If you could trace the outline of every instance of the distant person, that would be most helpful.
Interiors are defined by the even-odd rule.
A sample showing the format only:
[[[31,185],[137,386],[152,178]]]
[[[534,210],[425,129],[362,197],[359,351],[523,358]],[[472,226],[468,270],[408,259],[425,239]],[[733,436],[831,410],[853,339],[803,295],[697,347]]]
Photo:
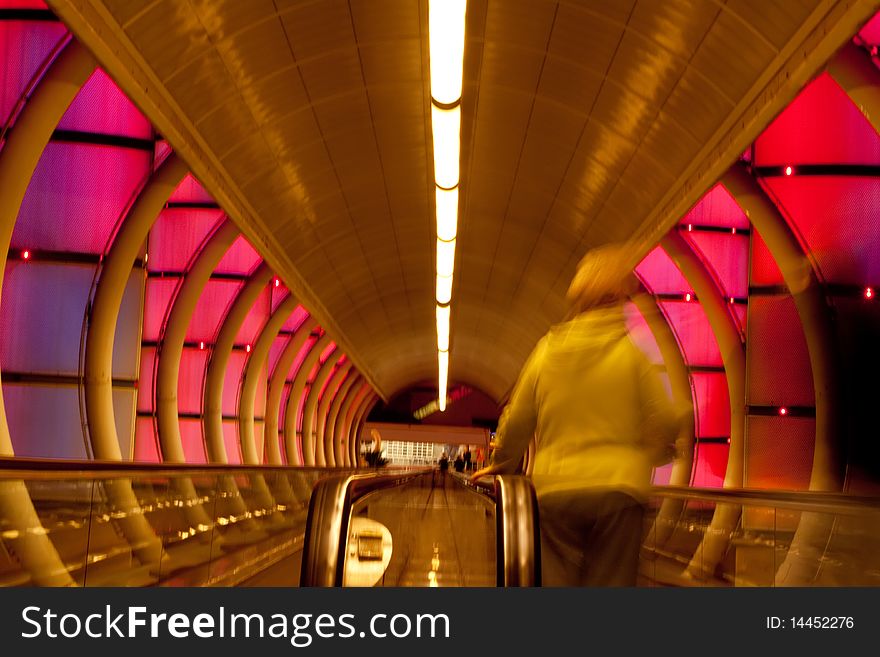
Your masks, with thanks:
[[[472,470],[472,455],[468,447],[464,453],[463,457],[464,465],[464,469],[468,471]]]
[[[552,327],[530,354],[500,420],[490,465],[472,475],[475,479],[488,474],[515,473],[533,436],[537,436],[532,477],[539,501],[543,584],[549,586],[635,586],[645,504],[653,467],[673,460],[675,441],[684,415],[673,407],[652,364],[628,338],[622,304],[635,289],[635,282],[625,264],[627,253],[616,245],[591,250],[581,261],[566,296],[571,308],[568,320]]]
[[[465,462],[461,454],[458,454],[454,462],[454,467],[455,471],[460,473],[464,471],[465,467]]]
[[[449,462],[448,457],[445,451],[441,455],[441,456],[438,462],[440,472],[445,474],[448,469]]]

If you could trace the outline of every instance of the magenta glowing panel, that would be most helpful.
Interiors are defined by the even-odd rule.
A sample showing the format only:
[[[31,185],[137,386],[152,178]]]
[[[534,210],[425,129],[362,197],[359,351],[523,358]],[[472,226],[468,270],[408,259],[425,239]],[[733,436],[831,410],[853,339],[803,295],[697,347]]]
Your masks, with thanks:
[[[0,126],[5,125],[34,77],[42,68],[55,47],[59,44],[67,31],[65,26],[60,22],[42,21],[20,21],[2,20],[0,24],[0,60],[3,64],[0,68]],[[15,8],[24,8],[22,4],[5,2],[3,6],[11,4]]]
[[[290,337],[286,335],[277,335],[274,339],[270,348],[267,360],[270,372],[274,373],[278,360],[286,345]]]
[[[282,330],[293,331],[297,331],[299,328],[306,320],[309,316],[309,312],[301,305],[299,305],[283,325]]]
[[[788,107],[768,126],[755,143],[755,163],[759,166],[793,166],[795,174],[799,164],[828,164],[835,163],[880,165],[880,139],[872,126],[848,96],[827,73],[823,73],[806,87]]]
[[[686,363],[690,366],[719,366],[723,365],[718,345],[702,306],[698,302],[668,301],[661,301],[660,305],[677,336],[684,353]]]
[[[880,280],[880,221],[875,220],[876,210],[880,203],[880,178],[811,176],[807,178],[793,176],[789,178],[768,178],[763,181],[785,209],[818,265],[822,277],[829,282],[861,286]]]
[[[727,465],[730,445],[722,443],[697,443],[695,450],[694,468],[691,485],[695,487],[718,488],[722,487]]]
[[[174,203],[180,202],[191,203],[202,203],[207,204],[214,203],[214,199],[191,174],[187,174],[169,198],[169,202]]]
[[[147,280],[145,292],[144,323],[142,340],[147,341],[158,341],[160,336],[170,301],[180,281],[179,277],[170,277],[166,278],[152,278]]]
[[[141,359],[139,375],[137,409],[138,411],[147,412],[152,412],[154,407],[154,375],[156,348],[151,346],[142,346],[141,351]]]
[[[181,440],[184,454],[185,462],[193,464],[205,464],[207,460],[203,439],[202,422],[197,419],[182,418],[179,420]]]
[[[319,359],[320,363],[326,362],[330,356],[334,351],[337,347],[336,343],[331,341],[325,348],[321,353]],[[312,380],[311,375],[308,380]]]
[[[700,200],[680,221],[679,225],[686,227],[690,225],[694,227],[707,226],[743,229],[749,228],[749,221],[745,214],[724,186],[717,183],[712,189],[703,196]]]
[[[148,174],[150,154],[142,151],[107,146],[59,142],[51,142],[44,150],[20,208],[11,243],[12,248],[98,254],[104,253],[113,230],[129,202]]]
[[[675,264],[662,248],[658,246],[647,255],[635,269],[636,274],[643,281],[649,292],[656,294],[684,294],[692,289]]]
[[[178,384],[178,413],[200,413],[202,409],[202,396],[208,351],[186,347],[182,352],[179,365]]]
[[[745,298],[748,294],[748,258],[749,240],[747,235],[741,233],[735,234],[696,231],[682,233],[715,280],[725,297]]]
[[[858,37],[862,39],[865,43],[875,45],[880,44],[880,13],[877,13],[867,22],[858,33]]]
[[[224,382],[222,400],[222,414],[228,416],[238,416],[238,403],[245,363],[247,359],[247,355],[244,351],[233,350],[230,355],[224,374]]]
[[[207,281],[195,306],[186,334],[186,341],[191,342],[205,341],[213,344],[219,331],[222,321],[243,285],[241,281],[221,279]]]
[[[271,281],[271,311],[274,313],[278,306],[290,293],[287,287],[276,277]],[[279,280],[279,284],[275,285],[275,280]]]
[[[210,209],[170,208],[162,211],[150,231],[148,268],[152,271],[184,271],[198,250],[223,216],[220,210]]]
[[[691,378],[696,410],[695,423],[695,432],[697,437],[728,437],[730,433],[730,403],[726,375],[722,372],[691,372]]]
[[[239,274],[243,275],[250,274],[262,260],[257,252],[243,236],[239,236],[233,243],[215,268],[215,272],[227,274]]]
[[[153,418],[147,417],[140,417],[136,419],[135,440],[135,444],[133,452],[133,461],[152,463],[158,463],[162,460],[160,454],[157,437],[155,430]]]
[[[97,69],[79,92],[58,124],[58,129],[100,134],[120,136],[150,140],[153,135],[152,126],[102,69]]]

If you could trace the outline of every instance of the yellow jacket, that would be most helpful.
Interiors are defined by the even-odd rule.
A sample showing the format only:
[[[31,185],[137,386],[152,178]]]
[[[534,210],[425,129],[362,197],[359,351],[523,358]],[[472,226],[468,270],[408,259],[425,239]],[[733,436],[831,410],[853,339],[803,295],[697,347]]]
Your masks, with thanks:
[[[533,435],[537,445],[532,476],[538,496],[551,492],[582,489],[601,489],[622,491],[640,499],[645,499],[653,466],[672,460],[674,442],[681,425],[684,412],[675,410],[654,367],[628,337],[621,306],[605,306],[580,314],[572,320],[554,326],[539,342],[527,361],[499,423],[493,460],[509,473],[515,470]]]

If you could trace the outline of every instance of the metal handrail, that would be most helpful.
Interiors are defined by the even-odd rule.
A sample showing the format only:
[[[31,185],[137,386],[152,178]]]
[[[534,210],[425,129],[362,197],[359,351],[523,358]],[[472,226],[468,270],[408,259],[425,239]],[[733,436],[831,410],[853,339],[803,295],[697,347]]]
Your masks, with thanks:
[[[650,493],[651,497],[669,498],[741,505],[776,507],[804,511],[857,515],[880,512],[880,497],[852,495],[844,493],[809,491],[772,491],[742,488],[732,489],[717,489],[676,486],[653,486]]]
[[[345,559],[346,540],[348,535],[352,505],[365,495],[378,490],[399,486],[415,478],[428,473],[430,469],[402,471],[395,473],[374,473],[333,476],[318,481],[314,486],[310,500],[303,547],[300,587],[334,587],[342,585]]]

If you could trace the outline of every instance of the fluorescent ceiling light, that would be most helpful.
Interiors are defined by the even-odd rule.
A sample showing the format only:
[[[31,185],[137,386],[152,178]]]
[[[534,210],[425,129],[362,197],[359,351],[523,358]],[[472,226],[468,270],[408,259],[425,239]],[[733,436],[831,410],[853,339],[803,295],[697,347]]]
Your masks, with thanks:
[[[460,136],[461,112],[459,106],[448,110],[440,109],[432,104],[432,123],[434,154],[434,171],[436,184],[443,188],[450,189],[456,186],[459,181]]]
[[[437,237],[447,241],[455,239],[457,231],[457,219],[459,192],[457,186],[453,189],[449,190],[436,187],[436,208],[437,230]]]
[[[437,275],[445,277],[452,277],[454,267],[455,245],[455,240],[449,241],[438,240],[437,241],[436,259]]]
[[[465,30],[466,0],[431,0],[429,4],[429,33],[430,57],[431,95],[439,103],[447,105],[458,101],[462,94],[462,77]]]
[[[451,300],[452,283],[453,279],[452,276],[438,276],[436,278],[436,300],[438,304],[448,304]]]
[[[438,397],[439,409],[442,413],[446,409],[448,376],[448,351],[438,351],[439,376],[438,377]]]
[[[450,306],[436,305],[436,312],[437,336],[438,350],[443,351],[448,351],[449,347],[450,323]]]

